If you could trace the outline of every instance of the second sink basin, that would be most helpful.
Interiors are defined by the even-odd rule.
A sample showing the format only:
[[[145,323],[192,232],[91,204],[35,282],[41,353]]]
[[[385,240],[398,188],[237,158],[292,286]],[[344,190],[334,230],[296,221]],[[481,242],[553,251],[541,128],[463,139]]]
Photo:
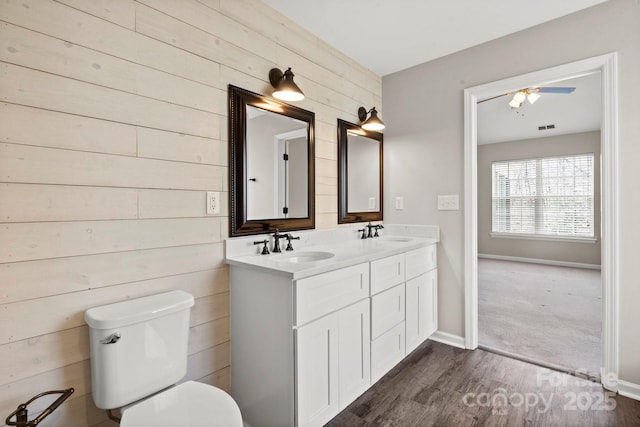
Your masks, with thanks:
[[[296,252],[278,257],[277,262],[286,263],[308,263],[326,260],[331,258],[335,256],[335,254],[330,252],[318,251],[304,251],[300,252]]]

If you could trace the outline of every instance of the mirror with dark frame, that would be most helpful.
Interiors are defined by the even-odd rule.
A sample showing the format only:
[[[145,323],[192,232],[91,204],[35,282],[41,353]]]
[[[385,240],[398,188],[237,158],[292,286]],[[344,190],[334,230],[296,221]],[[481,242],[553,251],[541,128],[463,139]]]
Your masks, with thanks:
[[[383,134],[375,131],[367,131],[352,123],[338,119],[338,223],[351,223],[383,220]]]
[[[230,191],[229,195],[230,221],[230,237],[271,232],[275,230],[286,231],[315,228],[315,190],[314,113],[229,84],[229,159]]]

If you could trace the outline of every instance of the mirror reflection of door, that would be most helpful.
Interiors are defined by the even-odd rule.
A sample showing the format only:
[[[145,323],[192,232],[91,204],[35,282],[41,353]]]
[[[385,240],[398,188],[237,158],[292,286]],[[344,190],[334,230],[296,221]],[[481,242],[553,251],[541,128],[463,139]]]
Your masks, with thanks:
[[[274,162],[276,166],[277,171],[276,175],[278,180],[276,184],[278,190],[275,195],[277,197],[276,204],[279,207],[284,218],[295,218],[307,216],[307,167],[308,163],[306,129],[300,129],[298,130],[276,135],[274,141],[277,146]]]
[[[376,140],[352,133],[348,133],[347,154],[347,169],[348,173],[347,186],[347,207],[349,213],[376,211],[380,210],[379,184],[380,180],[380,142]]]
[[[247,192],[247,220],[254,220],[280,218],[298,218],[307,216],[308,212],[307,196],[308,186],[307,123],[251,106],[247,106],[246,148]]]

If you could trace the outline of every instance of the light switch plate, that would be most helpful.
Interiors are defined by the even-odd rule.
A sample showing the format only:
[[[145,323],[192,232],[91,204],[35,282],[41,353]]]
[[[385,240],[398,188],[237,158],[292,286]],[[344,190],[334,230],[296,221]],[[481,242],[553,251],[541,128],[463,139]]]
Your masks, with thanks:
[[[455,211],[459,210],[459,195],[438,195],[438,210],[451,210]]]
[[[395,199],[395,209],[398,210],[403,210],[403,197],[401,196],[397,196]]]

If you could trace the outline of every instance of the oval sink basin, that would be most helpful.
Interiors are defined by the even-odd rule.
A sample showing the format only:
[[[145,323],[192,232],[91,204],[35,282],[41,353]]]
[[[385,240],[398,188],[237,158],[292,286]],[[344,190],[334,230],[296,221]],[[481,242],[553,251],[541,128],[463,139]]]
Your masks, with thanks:
[[[383,236],[382,235],[381,240],[385,241],[394,242],[408,242],[412,240],[413,239],[409,237],[397,236]]]
[[[330,252],[316,251],[306,251],[304,252],[300,252],[284,255],[276,261],[278,262],[289,263],[307,263],[321,261],[326,260],[335,256],[335,254]]]

